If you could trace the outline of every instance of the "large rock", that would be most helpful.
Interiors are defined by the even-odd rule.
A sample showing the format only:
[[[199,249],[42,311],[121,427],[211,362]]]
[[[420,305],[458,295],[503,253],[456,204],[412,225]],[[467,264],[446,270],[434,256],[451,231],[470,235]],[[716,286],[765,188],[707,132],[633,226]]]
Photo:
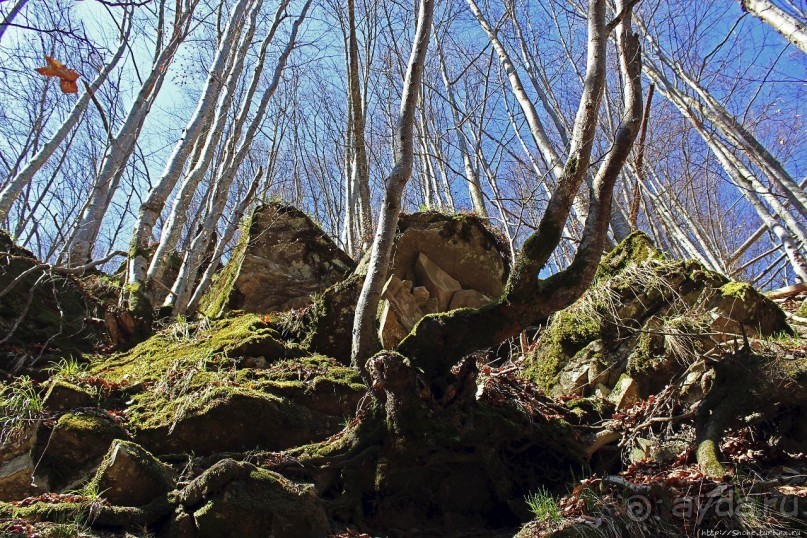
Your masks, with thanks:
[[[34,257],[33,253],[14,244],[6,232],[0,230],[0,289],[3,293],[0,299],[0,334],[5,341],[3,347],[27,349],[34,345],[38,351],[46,343],[48,348],[76,354],[91,351],[94,347],[107,342],[103,326],[95,321],[103,318],[103,309],[100,304],[89,296],[74,278],[54,271]],[[0,354],[0,369],[15,370],[25,365],[16,354]]]
[[[555,315],[543,333],[534,352],[525,362],[525,376],[535,381],[545,390],[556,395],[590,396],[600,386],[613,390],[623,373],[632,380],[631,391],[640,399],[656,393],[718,342],[746,337],[764,337],[790,332],[784,313],[771,301],[747,284],[729,281],[725,276],[708,270],[696,260],[676,261],[665,259],[644,234],[634,233],[602,260],[593,286],[576,303]]]
[[[462,289],[473,289],[495,299],[501,295],[509,273],[509,253],[505,244],[492,230],[485,220],[472,214],[460,214],[450,215],[434,212],[424,212],[401,216],[394,248],[391,272],[403,280],[415,280],[412,276],[418,259],[422,253],[434,264],[458,282]]]
[[[92,481],[106,500],[115,506],[143,506],[174,488],[175,480],[172,470],[139,445],[128,441],[117,440],[111,445]]]
[[[115,439],[126,439],[128,436],[124,429],[102,411],[68,413],[61,416],[53,427],[43,424],[37,429],[35,443],[31,451],[32,458],[37,462],[34,483],[49,484],[51,491],[75,489],[78,484],[90,477]]]
[[[292,482],[278,474],[247,463],[226,459],[217,463],[191,482],[179,495],[180,508],[177,520],[191,516],[195,536],[199,538],[235,538],[263,536],[277,538],[319,538],[328,534],[328,521],[324,508],[318,499],[312,486]]]
[[[481,306],[480,298],[497,298],[501,295],[509,273],[509,253],[505,244],[482,218],[471,214],[450,215],[436,212],[425,212],[400,216],[390,265],[387,275],[388,281],[401,283],[423,315],[450,309],[454,295],[458,293],[457,306]],[[350,356],[352,323],[356,304],[366,272],[369,258],[367,254],[349,278],[333,286],[320,295],[302,320],[290,329],[313,350],[334,357],[343,362],[348,361]],[[399,319],[394,305],[385,299],[379,309],[381,338],[385,348],[394,348],[400,340],[413,326],[407,318]],[[439,288],[434,286],[430,289],[425,279],[439,282]],[[418,277],[418,258],[422,269],[428,265],[430,274],[423,270]],[[398,297],[400,304],[411,303],[408,297]],[[402,292],[395,286],[395,295]],[[468,295],[465,290],[477,292]]]
[[[217,316],[226,310],[241,310],[254,313],[265,313],[300,308],[310,304],[312,294],[321,292],[346,276],[354,269],[355,263],[304,213],[292,207],[273,202],[256,208],[240,241],[227,265],[220,273],[216,282],[203,300],[202,311],[211,316]]]

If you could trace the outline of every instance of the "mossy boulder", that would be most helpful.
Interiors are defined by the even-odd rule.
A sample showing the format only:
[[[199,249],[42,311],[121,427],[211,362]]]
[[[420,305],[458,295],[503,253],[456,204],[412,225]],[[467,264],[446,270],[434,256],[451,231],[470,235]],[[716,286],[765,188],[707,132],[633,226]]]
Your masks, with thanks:
[[[353,260],[337,246],[327,234],[303,212],[291,206],[270,202],[256,208],[247,222],[239,243],[226,267],[219,273],[214,284],[201,303],[201,311],[210,316],[219,316],[223,311],[238,310],[255,313],[264,313],[301,308],[311,303],[311,294],[322,291],[347,276],[355,267]]]
[[[276,538],[319,538],[327,534],[328,522],[324,508],[316,496],[313,487],[293,482],[276,473],[260,468],[248,463],[226,459],[217,463],[191,482],[181,493],[179,499],[183,512],[192,516],[195,535],[199,538],[238,538],[250,536],[270,536]]]
[[[144,392],[135,396],[130,410],[129,425],[137,442],[157,454],[190,452],[205,456],[221,452],[250,450],[254,449],[279,450],[310,442],[338,431],[343,421],[342,417],[324,415],[292,402],[288,399],[250,388],[235,386],[212,386],[190,390],[184,394],[170,399]]]
[[[603,258],[593,284],[577,302],[554,316],[542,335],[535,350],[525,361],[524,375],[550,393],[589,396],[600,383],[611,390],[621,374],[626,373],[637,383],[642,397],[658,392],[680,371],[717,342],[745,335],[767,337],[783,332],[790,333],[784,313],[771,301],[747,284],[734,282],[693,260],[677,261],[667,260],[652,244],[646,234],[634,233]]]
[[[92,481],[95,488],[110,503],[117,506],[143,506],[173,489],[176,481],[173,471],[161,462],[145,449],[134,443],[123,440],[116,440],[112,444],[99,467]]]
[[[114,439],[126,439],[128,436],[125,430],[103,411],[69,413],[62,415],[52,427],[44,423],[37,429],[35,443],[31,451],[32,459],[37,462],[34,483],[48,484],[50,491],[59,491],[73,488],[88,478],[94,467],[98,465]]]
[[[91,393],[83,388],[63,380],[53,378],[43,400],[43,407],[46,411],[53,412],[63,411],[85,407],[93,407],[95,403],[95,399]]]
[[[138,443],[156,454],[187,452],[208,455],[222,451],[250,450],[256,448],[278,450],[334,433],[339,430],[345,417],[352,415],[365,390],[357,372],[323,356],[309,355],[301,346],[284,342],[272,323],[255,314],[243,315],[195,324],[177,323],[127,352],[117,354],[92,366],[91,374],[109,383],[120,383],[128,395],[127,424]]]
[[[145,383],[163,380],[170,374],[189,370],[194,368],[198,370],[231,368],[246,357],[262,357],[269,362],[306,355],[306,350],[299,345],[286,343],[272,324],[263,317],[253,314],[244,314],[209,322],[190,323],[180,322],[176,323],[125,353],[119,353],[95,363],[89,373],[112,382],[124,382],[131,387],[141,386]]]
[[[0,333],[6,339],[3,346],[11,348],[58,350],[64,352],[78,354],[90,351],[95,347],[107,341],[104,328],[94,321],[103,317],[103,307],[84,291],[77,280],[70,276],[55,271],[35,258],[33,253],[14,244],[6,232],[0,230],[0,291],[4,292],[0,300]],[[12,370],[13,364],[0,362],[0,369]]]

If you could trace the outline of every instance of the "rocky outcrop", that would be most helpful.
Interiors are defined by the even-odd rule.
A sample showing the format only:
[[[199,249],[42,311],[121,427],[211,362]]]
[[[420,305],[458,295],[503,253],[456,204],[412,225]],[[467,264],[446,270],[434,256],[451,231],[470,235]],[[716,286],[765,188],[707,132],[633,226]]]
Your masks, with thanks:
[[[423,315],[463,307],[478,307],[501,295],[509,273],[509,253],[504,243],[483,219],[471,214],[445,214],[434,211],[401,216],[393,248],[385,295],[379,310],[380,337],[385,348],[394,348]],[[298,323],[297,337],[313,350],[332,356],[343,362],[349,360],[353,316],[369,258],[365,257],[351,276],[331,287],[318,297],[313,306]]]
[[[591,396],[601,385],[600,393],[619,388],[609,399],[623,407],[633,400],[657,393],[677,374],[681,372],[704,353],[726,341],[744,337],[764,337],[790,332],[784,313],[771,301],[747,284],[731,281],[719,274],[708,270],[696,261],[673,261],[665,259],[644,234],[636,233],[629,237],[602,261],[594,284],[581,299],[567,309],[557,313],[543,333],[534,351],[525,362],[525,374],[551,394],[562,395]]]
[[[253,213],[239,243],[226,267],[219,274],[217,280],[202,302],[201,308],[207,315],[215,317],[228,310],[240,310],[253,313],[264,313],[289,310],[304,307],[311,303],[311,295],[323,291],[349,274],[355,267],[353,260],[345,253],[306,215],[298,209],[273,202],[257,207]]]

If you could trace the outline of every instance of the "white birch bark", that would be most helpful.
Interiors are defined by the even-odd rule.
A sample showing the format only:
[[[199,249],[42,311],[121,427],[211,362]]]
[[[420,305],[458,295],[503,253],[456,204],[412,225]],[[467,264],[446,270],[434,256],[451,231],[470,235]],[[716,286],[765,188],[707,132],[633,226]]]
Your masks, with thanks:
[[[127,280],[132,287],[139,290],[146,282],[148,260],[146,256],[152,232],[167,199],[180,177],[189,156],[201,135],[207,119],[207,112],[214,107],[219,95],[222,84],[221,75],[224,71],[233,46],[239,35],[245,12],[252,0],[238,0],[234,6],[209,70],[208,76],[195,110],[173,150],[159,179],[139,208],[138,217],[133,229]]]
[[[207,213],[199,231],[192,240],[172,288],[172,292],[166,299],[164,306],[173,306],[173,315],[184,313],[193,300],[193,278],[197,273],[200,265],[226,204],[228,192],[238,170],[244,161],[257,131],[265,118],[266,109],[280,82],[281,77],[290,56],[296,44],[300,26],[305,19],[313,0],[308,0],[293,25],[289,39],[276,64],[272,80],[264,92],[255,114],[237,148],[229,154],[217,171],[215,186],[211,195]],[[264,58],[262,57],[253,75],[253,81],[257,82],[260,78]],[[252,197],[260,181],[261,170],[254,180],[247,197]],[[281,15],[284,8],[279,9],[275,20],[278,24],[282,20]],[[246,107],[241,117],[246,118],[248,111],[248,102],[244,102]]]
[[[786,230],[769,212],[763,201],[770,201],[762,193],[756,190],[752,180],[753,175],[722,143],[707,132],[690,111],[687,111],[687,116],[692,121],[693,125],[716,156],[727,173],[744,194],[763,222],[780,240],[787,256],[794,271],[802,281],[807,282],[807,262],[798,247],[791,234],[792,230]],[[799,239],[804,246],[803,239]]]
[[[703,105],[683,92],[679,92],[680,99],[684,100],[687,105],[702,112],[709,122],[741,149],[755,165],[761,169],[774,185],[778,187],[801,216],[807,219],[807,193],[785,169],[781,162],[772,155],[763,144],[732,115],[725,108],[719,101],[678,63],[668,56],[646,28],[642,26],[646,41],[651,45],[662,64],[671,70],[698,95],[707,106]]]
[[[146,118],[162,87],[169,67],[173,60],[179,47],[187,35],[188,27],[193,11],[192,7],[178,18],[170,40],[164,49],[160,51],[153,64],[151,71],[141,87],[120,128],[112,140],[99,169],[87,204],[82,211],[78,226],[68,248],[68,265],[82,265],[91,259],[93,249],[101,228],[102,223],[125,167],[134,151]]]
[[[807,53],[807,29],[804,21],[798,20],[779,8],[769,0],[740,0],[741,7],[746,11],[752,14],[771,26],[779,33],[803,52]]]
[[[669,82],[663,74],[652,63],[646,63],[646,72],[667,99],[679,109],[683,116],[689,120],[710,148],[727,170],[734,170],[734,174],[730,174],[749,201],[764,200],[782,220],[792,236],[803,245],[807,245],[807,231],[802,223],[783,204],[747,167],[728,150],[723,143],[705,129],[702,123],[695,115],[680,91]],[[764,213],[768,213],[767,208]]]
[[[183,230],[187,222],[188,209],[199,185],[209,168],[223,135],[226,131],[235,92],[242,73],[245,59],[255,33],[255,25],[263,0],[256,0],[246,17],[246,29],[240,40],[239,46],[233,49],[231,58],[210,128],[206,134],[199,158],[185,175],[173,200],[167,217],[161,231],[160,239],[150,262],[146,278],[147,282],[159,282],[170,262],[170,254],[176,251]]]
[[[401,200],[404,189],[411,175],[414,157],[413,136],[415,116],[431,32],[434,9],[434,0],[421,0],[418,11],[416,31],[404,81],[400,111],[395,136],[397,141],[394,166],[386,182],[386,187],[371,252],[368,270],[356,308],[352,338],[352,363],[364,372],[364,363],[377,345],[374,327],[376,314],[389,263],[394,235],[401,209]]]

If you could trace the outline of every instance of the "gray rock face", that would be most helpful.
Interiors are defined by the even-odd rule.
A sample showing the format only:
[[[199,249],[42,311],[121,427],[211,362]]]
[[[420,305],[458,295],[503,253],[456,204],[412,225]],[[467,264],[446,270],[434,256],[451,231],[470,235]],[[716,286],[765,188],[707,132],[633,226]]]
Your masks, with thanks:
[[[147,451],[135,443],[121,440],[117,440],[112,443],[93,480],[98,486],[99,491],[103,491],[103,497],[115,506],[144,506],[159,496],[173,489],[175,482],[171,469],[163,464]]]
[[[501,295],[510,270],[508,252],[506,247],[480,218],[470,215],[449,215],[433,212],[425,212],[401,216],[394,251],[391,272],[403,280],[413,280],[417,258],[423,254],[449,276],[457,281],[462,289],[474,289],[493,299]]]
[[[321,292],[348,275],[355,267],[353,260],[345,253],[304,213],[292,207],[274,203],[258,206],[253,213],[249,229],[243,236],[230,261],[220,274],[218,280],[203,301],[202,310],[209,315],[217,316],[224,310],[241,310],[253,313],[264,313],[289,310],[306,306],[311,303],[311,294]]]

